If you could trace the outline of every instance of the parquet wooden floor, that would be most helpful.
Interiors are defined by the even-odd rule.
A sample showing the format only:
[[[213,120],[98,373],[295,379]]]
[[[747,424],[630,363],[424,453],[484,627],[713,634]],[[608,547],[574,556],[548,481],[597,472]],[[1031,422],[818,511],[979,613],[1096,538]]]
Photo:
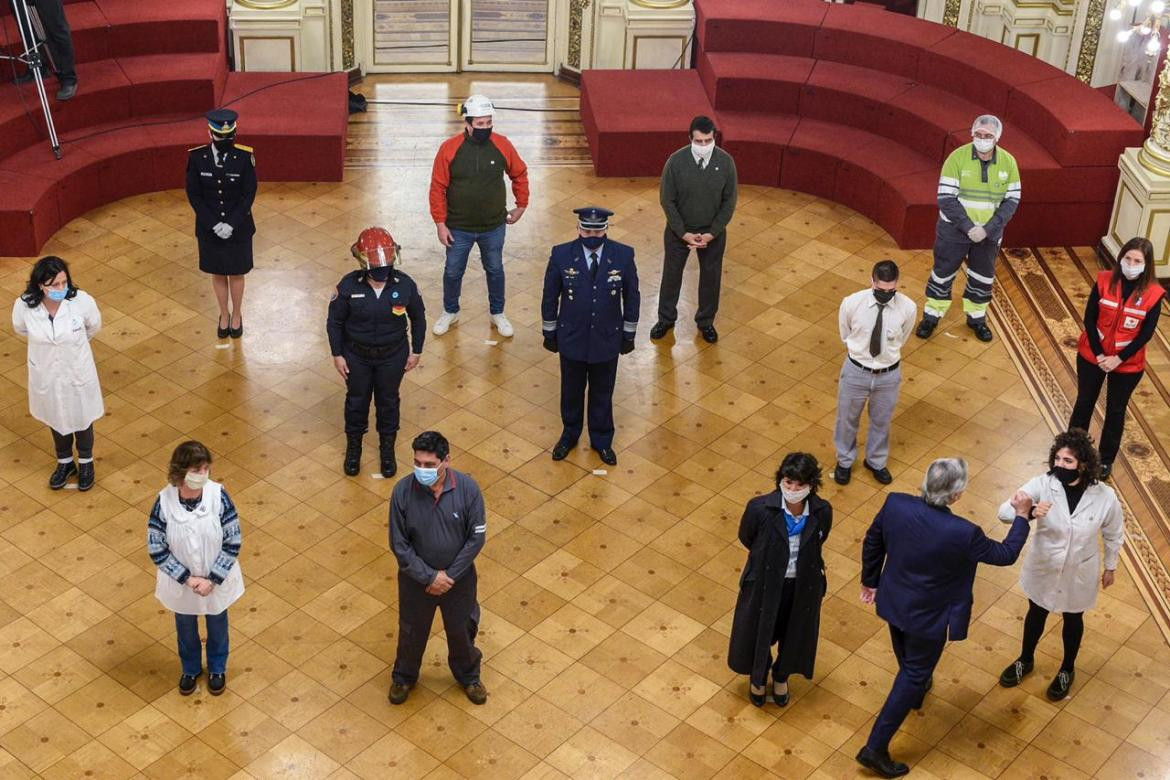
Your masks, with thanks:
[[[430,644],[421,684],[404,707],[386,702],[396,629],[395,563],[387,548],[387,481],[372,478],[372,435],[362,477],[342,476],[341,389],[324,341],[324,308],[336,279],[353,267],[346,248],[360,229],[377,222],[393,230],[433,315],[438,312],[442,258],[425,205],[430,151],[455,126],[450,105],[410,110],[428,121],[402,123],[400,107],[377,105],[354,125],[355,165],[340,185],[263,183],[264,149],[259,149],[257,270],[249,276],[243,340],[217,344],[210,282],[196,270],[189,208],[179,191],[126,199],[68,224],[44,250],[69,259],[77,282],[96,297],[106,321],[94,344],[109,413],[97,426],[97,488],[85,494],[45,487],[53,462],[49,433],[27,416],[25,347],[4,323],[0,348],[0,776],[57,778],[718,777],[845,778],[861,775],[853,760],[887,691],[895,668],[884,624],[858,602],[859,542],[885,491],[861,472],[847,488],[825,485],[836,517],[827,552],[829,585],[815,680],[794,679],[790,706],[756,709],[747,702],[746,681],[725,668],[727,634],[744,552],[734,535],[744,502],[769,487],[783,453],[807,448],[831,468],[836,378],[843,354],[834,323],[840,297],[866,285],[873,261],[890,255],[902,264],[904,289],[919,300],[930,257],[896,250],[881,230],[847,209],[798,193],[745,186],[730,234],[717,346],[695,338],[694,263],[688,271],[677,332],[658,345],[647,340],[656,304],[662,222],[655,180],[599,180],[585,167],[546,163],[541,150],[581,142],[564,114],[501,114],[496,124],[532,161],[533,203],[506,243],[509,312],[518,334],[491,346],[482,271],[473,262],[465,285],[463,321],[443,338],[428,337],[422,364],[404,381],[400,463],[415,432],[434,427],[451,438],[454,466],[471,472],[485,489],[490,518],[487,545],[479,560],[487,706],[473,707],[449,679],[441,635]],[[921,778],[1154,778],[1170,776],[1170,651],[1127,565],[1090,614],[1072,697],[1054,706],[1043,695],[1059,657],[1059,621],[1051,621],[1032,677],[1013,691],[997,687],[997,674],[1017,653],[1025,606],[1015,569],[980,569],[971,637],[947,648],[925,707],[909,719],[892,748]],[[928,344],[912,339],[893,439],[894,490],[914,491],[933,456],[966,456],[974,479],[957,510],[999,535],[995,505],[1042,466],[1053,429],[1004,337],[984,346],[954,316]],[[618,467],[596,477],[600,462],[586,449],[555,465],[548,456],[559,432],[557,361],[540,347],[539,295],[548,246],[574,236],[573,207],[593,203],[616,211],[612,236],[636,246],[644,299],[637,350],[621,360],[617,387]],[[179,697],[173,622],[153,597],[154,568],[145,551],[145,519],[174,444],[193,436],[215,451],[213,473],[234,495],[242,516],[247,593],[233,610],[228,694]],[[366,80],[368,95],[442,100],[471,90],[562,106],[573,90],[547,79]],[[14,299],[27,279],[28,258],[2,258],[0,287]],[[393,157],[407,150],[425,165]]]

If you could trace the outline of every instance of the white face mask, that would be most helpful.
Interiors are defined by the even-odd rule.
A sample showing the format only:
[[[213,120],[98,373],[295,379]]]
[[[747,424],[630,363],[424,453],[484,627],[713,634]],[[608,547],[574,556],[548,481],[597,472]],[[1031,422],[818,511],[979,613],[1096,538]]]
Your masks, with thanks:
[[[209,473],[204,473],[189,471],[185,476],[184,483],[190,490],[201,490],[209,480]]]
[[[807,486],[799,491],[791,491],[782,487],[781,490],[784,500],[791,504],[797,504],[803,502],[809,495],[811,491],[810,487]]]
[[[691,147],[694,155],[705,159],[709,159],[713,153],[715,147],[714,143],[703,145],[693,142],[692,142]]]
[[[994,149],[996,141],[993,139],[988,139],[974,138],[973,141],[974,146],[977,152],[985,154],[990,152]]]
[[[1131,265],[1124,263],[1121,264],[1121,271],[1125,278],[1129,280],[1134,280],[1141,276],[1144,272],[1145,266],[1145,262],[1135,265]]]

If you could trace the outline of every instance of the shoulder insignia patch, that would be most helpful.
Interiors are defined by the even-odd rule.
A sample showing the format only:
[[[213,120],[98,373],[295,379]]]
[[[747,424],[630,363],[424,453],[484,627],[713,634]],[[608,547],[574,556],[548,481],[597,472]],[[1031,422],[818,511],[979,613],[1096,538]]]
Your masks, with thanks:
[[[208,148],[209,144],[205,144],[203,145],[188,149],[188,152],[193,152],[201,150]]]

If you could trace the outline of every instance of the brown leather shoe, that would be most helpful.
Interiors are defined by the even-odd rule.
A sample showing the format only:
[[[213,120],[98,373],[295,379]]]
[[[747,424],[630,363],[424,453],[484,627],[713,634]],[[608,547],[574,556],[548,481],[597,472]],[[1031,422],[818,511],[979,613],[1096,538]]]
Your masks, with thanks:
[[[389,700],[391,704],[400,705],[406,701],[413,686],[395,682],[391,686],[389,693]]]
[[[481,682],[475,682],[465,687],[465,692],[469,700],[476,705],[482,705],[486,703],[488,696],[486,689]]]

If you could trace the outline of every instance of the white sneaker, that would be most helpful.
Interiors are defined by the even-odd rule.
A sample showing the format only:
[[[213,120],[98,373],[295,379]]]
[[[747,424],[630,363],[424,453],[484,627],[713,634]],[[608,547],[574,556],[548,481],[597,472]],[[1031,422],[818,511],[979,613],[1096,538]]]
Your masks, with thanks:
[[[513,326],[507,318],[505,314],[501,313],[495,315],[491,315],[491,322],[497,329],[500,335],[504,337],[512,337],[514,334]]]
[[[448,332],[451,326],[459,321],[459,313],[450,313],[444,312],[435,323],[433,327],[433,333],[440,336]]]

